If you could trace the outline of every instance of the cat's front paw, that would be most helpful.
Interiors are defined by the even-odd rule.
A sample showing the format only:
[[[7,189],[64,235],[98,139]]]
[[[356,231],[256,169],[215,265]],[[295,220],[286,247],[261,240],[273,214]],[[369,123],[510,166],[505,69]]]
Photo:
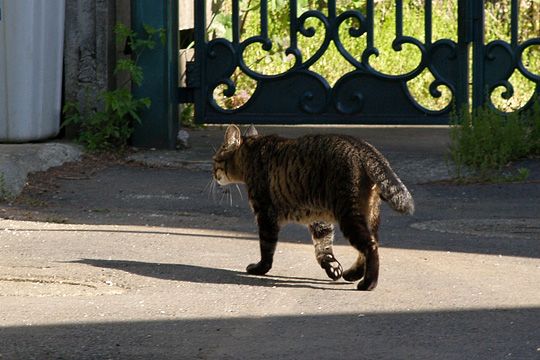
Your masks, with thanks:
[[[259,263],[255,263],[248,265],[246,269],[247,273],[254,275],[264,275],[271,269],[271,265],[260,262]]]
[[[341,265],[334,256],[330,254],[326,254],[322,260],[321,261],[321,267],[325,270],[328,277],[335,281],[341,278],[343,274],[343,269]]]

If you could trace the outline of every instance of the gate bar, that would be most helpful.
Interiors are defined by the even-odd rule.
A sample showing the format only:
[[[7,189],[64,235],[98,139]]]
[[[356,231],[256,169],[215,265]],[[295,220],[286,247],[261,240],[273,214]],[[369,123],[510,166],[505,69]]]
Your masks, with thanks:
[[[195,21],[195,57],[196,75],[197,79],[206,79],[206,71],[204,63],[201,59],[206,55],[206,43],[207,39],[206,30],[207,23],[206,18],[206,1],[195,1],[195,7],[194,11]],[[203,123],[206,115],[205,113],[206,89],[207,85],[204,80],[200,80],[200,83],[197,83],[194,91],[195,113],[195,121],[198,123]]]
[[[518,30],[519,22],[519,4],[518,0],[512,0],[511,3],[511,45],[514,51],[515,51],[518,45],[518,40],[519,34]]]
[[[473,49],[473,64],[472,75],[473,79],[472,98],[472,105],[473,109],[482,107],[486,103],[487,90],[485,87],[485,41],[484,25],[485,21],[484,4],[484,0],[469,0],[472,4],[472,40],[474,44]]]
[[[469,104],[470,95],[469,82],[470,84],[469,59],[469,53],[473,39],[472,34],[473,17],[472,10],[472,0],[458,0],[458,30],[457,55],[460,60],[456,93],[455,95],[456,107],[456,112],[464,111],[468,112],[470,108],[470,102]]]

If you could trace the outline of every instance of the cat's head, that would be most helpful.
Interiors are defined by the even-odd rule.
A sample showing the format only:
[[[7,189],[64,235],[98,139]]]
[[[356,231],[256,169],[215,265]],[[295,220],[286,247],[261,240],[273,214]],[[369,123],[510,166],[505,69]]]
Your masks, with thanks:
[[[217,151],[213,158],[213,176],[219,185],[225,185],[235,183],[244,183],[243,177],[241,153],[241,149],[243,144],[247,138],[258,136],[258,132],[252,124],[247,130],[243,137],[239,128],[235,125],[230,125],[226,130],[223,144],[221,146]]]

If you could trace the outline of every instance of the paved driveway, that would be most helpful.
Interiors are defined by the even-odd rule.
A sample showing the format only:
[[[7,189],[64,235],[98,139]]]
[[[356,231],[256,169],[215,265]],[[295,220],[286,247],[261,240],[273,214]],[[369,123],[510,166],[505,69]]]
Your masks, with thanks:
[[[233,200],[206,191],[210,173],[204,163],[190,158],[180,165],[148,167],[126,162],[82,163],[35,176],[17,202],[2,205],[0,227],[0,358],[11,359],[463,359],[540,359],[540,222],[539,218],[540,188],[537,162],[532,162],[532,181],[520,184],[458,186],[422,180],[409,172],[417,166],[419,173],[440,174],[441,167],[427,170],[422,164],[441,161],[436,150],[423,157],[422,150],[401,153],[374,138],[397,166],[416,199],[417,213],[412,217],[399,216],[384,206],[381,234],[381,279],[375,292],[356,292],[354,284],[330,281],[317,265],[307,231],[298,225],[283,229],[274,268],[264,278],[245,274],[245,266],[259,257],[256,229],[245,199],[233,188]],[[355,254],[339,235],[335,253],[345,266],[352,262]],[[213,134],[201,133],[197,141],[217,141]],[[150,157],[166,158],[171,155],[154,153]]]

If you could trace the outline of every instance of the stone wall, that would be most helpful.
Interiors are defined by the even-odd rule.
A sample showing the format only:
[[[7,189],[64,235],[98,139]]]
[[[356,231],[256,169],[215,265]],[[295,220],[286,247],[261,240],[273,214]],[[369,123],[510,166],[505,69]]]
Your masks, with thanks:
[[[66,0],[65,46],[64,53],[64,91],[65,101],[76,101],[83,102],[88,99],[95,98],[100,91],[112,88],[114,84],[113,74],[116,52],[113,30],[116,19],[116,0]]]
[[[116,84],[124,83],[125,78],[117,79],[114,75],[114,69],[117,58],[123,56],[124,44],[116,44],[113,30],[116,23],[121,22],[130,26],[130,8],[131,0],[66,0],[65,46],[64,53],[64,102],[72,101],[81,104],[93,104],[101,92],[115,88]],[[192,27],[193,21],[193,0],[180,0],[179,7],[181,21],[180,28],[184,29]],[[193,50],[181,51],[180,74],[184,71],[186,59],[190,59],[193,55]],[[66,133],[67,137],[73,137],[77,129],[67,128]],[[213,0],[205,0],[209,2]]]

